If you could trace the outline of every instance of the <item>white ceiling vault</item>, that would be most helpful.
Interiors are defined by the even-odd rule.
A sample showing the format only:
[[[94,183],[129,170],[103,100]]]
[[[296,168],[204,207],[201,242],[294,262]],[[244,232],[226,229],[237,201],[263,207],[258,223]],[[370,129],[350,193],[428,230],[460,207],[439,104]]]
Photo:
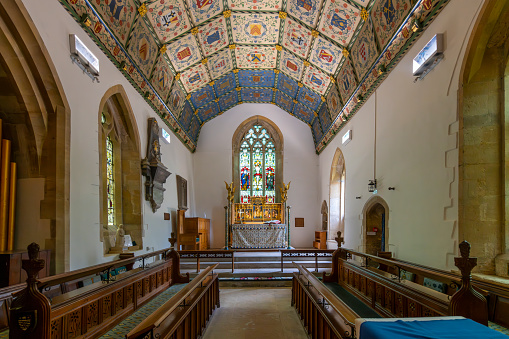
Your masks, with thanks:
[[[153,108],[191,151],[195,150],[200,130],[203,124],[233,107],[245,102],[272,103],[308,124],[311,128],[317,153],[321,152],[350,117],[357,111],[417,38],[449,0],[146,0],[59,0]]]

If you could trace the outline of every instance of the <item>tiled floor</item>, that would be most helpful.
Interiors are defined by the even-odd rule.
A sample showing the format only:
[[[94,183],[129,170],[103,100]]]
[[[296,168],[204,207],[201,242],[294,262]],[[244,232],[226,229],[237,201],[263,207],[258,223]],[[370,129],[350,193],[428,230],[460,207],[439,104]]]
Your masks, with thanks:
[[[222,339],[226,338],[237,339],[248,339],[253,338],[262,339],[266,338],[289,339],[308,339],[295,310],[291,305],[291,288],[220,288],[220,295],[221,307],[215,310],[202,339]]]

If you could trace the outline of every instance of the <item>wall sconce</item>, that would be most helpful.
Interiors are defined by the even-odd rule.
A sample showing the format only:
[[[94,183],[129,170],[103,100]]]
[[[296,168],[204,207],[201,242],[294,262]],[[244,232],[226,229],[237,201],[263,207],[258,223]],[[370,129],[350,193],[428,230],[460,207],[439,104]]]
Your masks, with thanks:
[[[388,187],[388,190],[395,190],[395,187]]]
[[[369,180],[368,187],[368,192],[372,193],[376,193],[377,187],[377,183],[376,179],[372,180]]]

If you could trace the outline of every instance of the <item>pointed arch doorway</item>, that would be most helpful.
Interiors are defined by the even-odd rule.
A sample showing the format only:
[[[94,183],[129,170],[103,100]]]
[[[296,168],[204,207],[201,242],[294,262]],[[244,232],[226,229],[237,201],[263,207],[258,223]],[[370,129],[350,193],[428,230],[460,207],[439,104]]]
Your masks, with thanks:
[[[380,252],[388,251],[388,238],[389,233],[388,231],[389,209],[386,201],[379,196],[372,196],[366,203],[363,209],[363,229],[362,233],[363,241],[363,247],[362,252],[373,255],[376,255]]]
[[[338,248],[335,239],[338,231],[341,231],[344,238],[345,230],[344,220],[345,214],[345,185],[346,173],[345,160],[342,151],[337,147],[331,166],[329,193],[329,218],[327,239],[327,248],[332,249]]]

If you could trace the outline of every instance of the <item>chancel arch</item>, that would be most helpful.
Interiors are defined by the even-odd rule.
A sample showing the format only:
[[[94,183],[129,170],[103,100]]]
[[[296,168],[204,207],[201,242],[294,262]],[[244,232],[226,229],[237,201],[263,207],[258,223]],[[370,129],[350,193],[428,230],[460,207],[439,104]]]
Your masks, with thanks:
[[[329,196],[329,212],[328,235],[327,234],[328,242],[328,248],[336,248],[337,244],[335,240],[338,231],[341,231],[343,236],[345,228],[344,222],[345,214],[345,200],[346,178],[346,172],[345,159],[341,150],[337,148],[333,158],[330,175]]]
[[[362,246],[361,251],[368,254],[376,255],[380,252],[385,252],[389,251],[389,209],[388,205],[384,199],[377,195],[369,199],[364,206],[362,213]]]
[[[63,272],[69,269],[69,199],[70,109],[55,67],[31,18],[20,1],[9,1],[1,0],[0,5],[0,83],[0,117],[2,121],[2,138],[11,140],[11,160],[17,164],[17,198],[14,245],[16,249],[24,248],[33,241],[40,243],[42,248],[51,250],[50,270],[52,274]]]
[[[238,188],[235,191],[235,202],[247,202],[247,197],[254,196],[265,196],[268,202],[280,202],[280,188],[283,182],[283,136],[277,125],[267,118],[258,115],[250,118],[241,123],[233,135],[232,141],[233,165],[233,185]]]
[[[115,246],[114,237],[120,225],[123,225],[125,232],[130,235],[136,246],[142,246],[142,192],[140,156],[140,139],[135,118],[124,89],[120,84],[109,89],[101,100],[98,119],[99,129],[100,199],[101,239],[105,255]]]
[[[507,268],[509,263],[509,184],[508,154],[509,140],[508,128],[509,120],[509,31],[509,2],[502,0],[492,0],[485,3],[479,15],[468,45],[460,76],[459,97],[459,172],[458,237],[459,242],[466,240],[472,244],[472,256],[479,258],[475,271],[486,274],[494,274],[509,277]]]

